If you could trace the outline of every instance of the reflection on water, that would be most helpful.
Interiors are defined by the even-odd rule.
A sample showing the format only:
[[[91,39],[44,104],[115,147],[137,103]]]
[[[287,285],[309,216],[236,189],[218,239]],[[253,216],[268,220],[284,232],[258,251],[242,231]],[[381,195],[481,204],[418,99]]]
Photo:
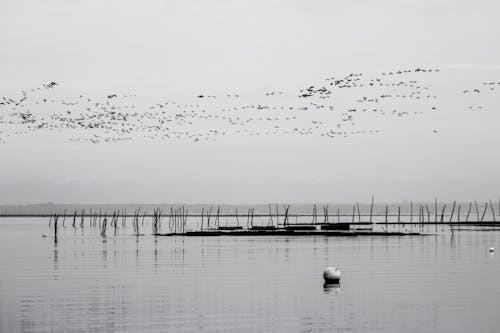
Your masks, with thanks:
[[[323,287],[325,294],[339,294],[340,292],[340,285],[338,282],[337,284],[333,283],[325,283],[324,282]]]
[[[128,331],[133,332],[158,331],[311,331],[435,332],[495,331],[500,324],[500,287],[500,268],[498,256],[489,252],[489,247],[500,248],[500,231],[454,230],[453,237],[447,229],[436,235],[421,237],[368,237],[364,238],[304,237],[136,237],[125,229],[110,231],[104,242],[96,228],[74,229],[70,226],[61,227],[56,245],[53,237],[41,237],[50,232],[43,220],[0,220],[0,332],[15,332]],[[322,274],[325,267],[333,265],[342,268],[341,285],[324,285]]]

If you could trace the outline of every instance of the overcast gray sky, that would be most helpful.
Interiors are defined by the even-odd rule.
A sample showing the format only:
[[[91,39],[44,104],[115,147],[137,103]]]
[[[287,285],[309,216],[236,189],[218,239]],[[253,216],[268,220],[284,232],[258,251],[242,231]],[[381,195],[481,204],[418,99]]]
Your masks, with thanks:
[[[0,145],[0,203],[71,202],[111,203],[116,202],[211,202],[244,203],[261,202],[368,201],[373,193],[379,201],[418,200],[461,200],[498,198],[500,181],[500,155],[497,148],[500,137],[498,132],[500,93],[483,94],[473,100],[464,98],[462,91],[492,80],[500,81],[499,2],[483,0],[469,1],[310,0],[196,1],[4,0],[0,14],[0,95],[8,96],[52,80],[60,84],[54,96],[61,98],[82,94],[96,96],[115,92],[136,94],[143,103],[174,99],[189,102],[200,92],[239,93],[251,101],[270,89],[294,92],[331,76],[341,76],[353,72],[373,75],[402,68],[440,68],[440,75],[422,79],[440,97],[435,101],[438,111],[403,121],[365,118],[360,127],[381,130],[378,134],[328,140],[318,135],[256,137],[232,135],[208,142],[144,140],[105,144],[76,143],[54,134],[15,137]],[[409,112],[419,112],[422,105],[405,104],[400,107]],[[477,113],[466,108],[481,105],[485,108]],[[332,96],[342,109],[342,97]],[[41,107],[34,112],[51,112]]]

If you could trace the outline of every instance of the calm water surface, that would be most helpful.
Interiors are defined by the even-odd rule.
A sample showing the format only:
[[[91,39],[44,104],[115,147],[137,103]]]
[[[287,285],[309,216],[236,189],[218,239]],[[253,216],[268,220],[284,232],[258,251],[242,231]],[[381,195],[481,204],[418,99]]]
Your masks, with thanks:
[[[62,227],[56,246],[45,219],[0,219],[0,332],[125,332],[169,331],[176,332],[211,331],[287,332],[308,331],[371,332],[498,332],[500,328],[500,253],[488,254],[488,247],[493,246],[500,252],[500,231],[458,231],[452,238],[449,230],[438,230],[437,236],[339,238],[333,237],[175,237],[134,237],[131,225],[115,235],[109,229],[106,243],[101,239],[97,229]],[[340,287],[323,287],[322,272],[326,265],[335,265],[341,268],[343,275]]]

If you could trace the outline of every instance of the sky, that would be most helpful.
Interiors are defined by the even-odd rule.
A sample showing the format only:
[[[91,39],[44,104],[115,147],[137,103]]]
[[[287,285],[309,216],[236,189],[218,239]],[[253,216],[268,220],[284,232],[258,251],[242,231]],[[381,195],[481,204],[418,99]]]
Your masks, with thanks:
[[[53,98],[70,99],[78,95],[103,96],[116,92],[137,95],[137,104],[143,106],[165,100],[192,103],[200,92],[241,94],[250,103],[260,103],[262,94],[271,90],[285,91],[280,103],[297,103],[296,91],[332,76],[342,77],[348,73],[364,73],[371,77],[380,77],[380,73],[405,68],[439,68],[439,74],[416,78],[439,96],[432,104],[438,111],[430,112],[430,105],[401,102],[395,106],[411,114],[424,113],[402,120],[364,116],[356,126],[365,129],[377,129],[377,134],[342,137],[329,140],[319,135],[274,135],[262,137],[232,134],[208,141],[140,139],[115,143],[73,142],[64,134],[49,132],[14,136],[0,144],[0,204],[49,202],[66,203],[173,202],[197,203],[334,202],[369,201],[373,194],[378,201],[425,200],[482,200],[499,198],[500,157],[497,153],[500,93],[491,92],[471,97],[462,93],[487,81],[500,81],[500,47],[498,43],[500,2],[492,1],[400,1],[378,0],[332,1],[322,0],[184,1],[3,0],[0,15],[0,96],[14,96],[21,91],[53,81],[59,84]],[[358,96],[334,93],[331,101],[339,111],[347,108]],[[237,103],[217,100],[207,106],[213,110]],[[52,108],[42,105],[32,105],[34,113],[51,113]],[[0,137],[10,130],[7,124],[0,122]],[[298,117],[298,127],[310,119]],[[263,125],[255,124],[253,130],[264,130]],[[201,130],[202,125],[194,124],[192,130]],[[319,115],[326,123],[329,115]]]

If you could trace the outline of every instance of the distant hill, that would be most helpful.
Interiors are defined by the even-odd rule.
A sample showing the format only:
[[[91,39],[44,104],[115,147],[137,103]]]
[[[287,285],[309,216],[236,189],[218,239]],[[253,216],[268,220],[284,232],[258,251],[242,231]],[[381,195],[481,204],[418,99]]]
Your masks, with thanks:
[[[150,213],[156,208],[162,209],[164,213],[168,213],[172,209],[183,207],[191,214],[201,214],[202,210],[206,212],[212,209],[212,214],[215,214],[219,206],[216,204],[165,204],[167,203],[155,204],[125,203],[121,204],[69,204],[42,203],[38,204],[18,205],[0,205],[0,215],[29,214],[50,214],[54,213],[61,214],[65,212],[72,215],[76,210],[79,214],[83,209],[87,215],[92,210],[93,212],[112,213],[116,211],[131,213],[138,209],[143,213]],[[276,208],[282,214],[287,204],[281,204],[272,203],[253,205],[245,204],[233,205],[235,204],[228,205],[220,204],[220,210],[220,214],[233,214],[237,211],[240,214],[247,214],[250,208],[254,208],[254,214],[269,214],[270,209],[272,214],[276,214]],[[324,215],[324,208],[328,207],[328,211],[329,215],[337,214],[338,210],[342,214],[351,215],[355,206],[357,211],[356,203],[344,204],[331,204],[321,203],[316,205],[318,215]],[[411,204],[407,202],[403,203],[375,203],[373,209],[373,214],[385,214],[386,204],[389,209],[389,214],[396,214],[399,206],[401,210],[401,214],[410,214],[411,208]],[[312,214],[314,208],[314,204],[290,204],[289,214]],[[413,202],[413,214],[417,216],[421,205],[426,209],[426,204],[430,214],[434,214],[434,202],[421,203]],[[366,215],[370,213],[370,203],[359,203],[359,207],[360,213]],[[438,203],[438,209],[439,213],[445,204],[448,212],[454,203]],[[463,214],[468,207],[470,203],[460,203]],[[500,212],[500,203],[494,204],[496,210]],[[485,204],[480,202],[480,209],[482,210]]]

